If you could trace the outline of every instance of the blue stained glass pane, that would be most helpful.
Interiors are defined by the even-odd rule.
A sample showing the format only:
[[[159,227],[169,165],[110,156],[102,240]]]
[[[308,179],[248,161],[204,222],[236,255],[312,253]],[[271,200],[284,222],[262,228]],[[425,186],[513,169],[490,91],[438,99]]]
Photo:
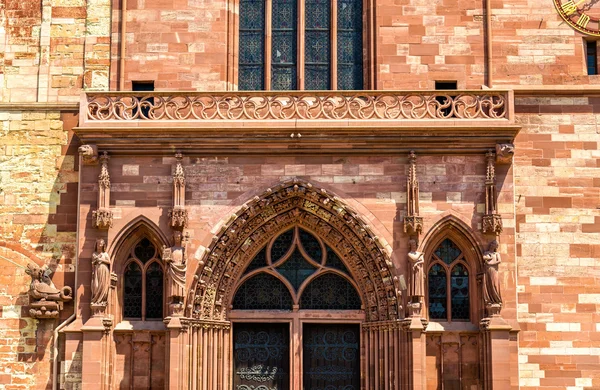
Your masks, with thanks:
[[[265,247],[258,253],[247,267],[245,271],[244,270],[244,275],[249,273],[254,270],[267,266],[266,259],[266,247]]]
[[[264,0],[240,0],[239,10],[240,14],[239,55],[238,90],[260,90],[264,89],[264,56],[265,48],[264,33],[265,23],[264,19],[265,11],[265,4]]]
[[[434,264],[429,271],[428,280],[429,306],[429,313],[430,319],[438,319],[447,320],[447,277],[444,268],[438,264]]]
[[[452,320],[468,320],[470,316],[469,315],[469,280],[468,271],[464,265],[459,264],[452,268],[451,277],[451,316]]]
[[[316,271],[315,267],[306,261],[297,248],[290,257],[282,265],[277,268],[277,271],[285,277],[297,291],[303,281]]]
[[[451,264],[455,260],[456,260],[461,253],[460,249],[456,245],[454,242],[449,239],[445,239],[435,251],[435,255],[447,264]]]
[[[363,45],[362,38],[362,0],[338,0],[338,22],[337,41],[338,47],[337,51],[338,65],[338,89],[343,90],[359,90],[363,88],[362,49]]]
[[[297,0],[277,0],[272,2],[272,83],[271,88],[274,90],[292,90],[297,89],[296,79],[297,47]]]
[[[237,291],[232,304],[234,309],[245,310],[291,310],[293,305],[291,296],[285,285],[274,276],[265,273],[261,273],[246,281]]]
[[[292,243],[293,238],[294,234],[294,229],[290,229],[277,237],[274,242],[271,248],[271,261],[274,263],[283,257],[288,251]]]
[[[326,254],[327,252],[326,265],[329,267],[331,267],[341,271],[347,274],[347,275],[351,275],[350,274],[347,269],[343,262],[341,260],[331,248],[327,246],[327,249]]]
[[[142,273],[140,268],[136,263],[132,262],[128,264],[128,265],[124,274],[123,290],[123,318],[142,318]]]
[[[156,319],[163,318],[163,271],[161,266],[157,262],[153,262],[148,268],[146,272],[146,319]]]
[[[329,310],[359,310],[361,307],[361,301],[359,296],[354,287],[345,279],[340,276],[331,273],[327,273],[318,277],[311,282],[303,292],[300,303],[300,309]]]
[[[300,239],[302,246],[308,255],[316,262],[321,264],[322,252],[321,245],[317,239],[311,234],[301,229],[300,230]]]
[[[331,9],[330,0],[306,0],[305,29],[305,89],[310,90],[321,90],[330,88],[330,62],[331,58],[330,35],[330,29]]]

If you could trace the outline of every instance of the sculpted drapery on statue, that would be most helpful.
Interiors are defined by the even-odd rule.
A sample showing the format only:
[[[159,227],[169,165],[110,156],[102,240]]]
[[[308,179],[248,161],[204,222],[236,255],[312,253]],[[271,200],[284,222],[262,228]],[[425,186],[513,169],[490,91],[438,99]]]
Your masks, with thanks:
[[[497,252],[498,242],[495,240],[489,244],[488,250],[484,253],[483,257],[485,264],[485,285],[484,296],[485,300],[488,305],[501,305],[502,303],[499,274],[498,271],[498,267],[501,262],[500,254]]]
[[[408,254],[411,266],[411,285],[410,296],[424,296],[424,273],[423,269],[424,265],[424,256],[423,252],[417,252],[417,243],[415,239],[409,240],[410,250]]]
[[[168,264],[168,271],[167,298],[171,308],[172,314],[178,313],[183,310],[183,301],[186,294],[185,290],[187,266],[187,254],[184,240],[181,232],[175,231],[173,235],[174,244],[171,248],[163,247],[162,259]]]
[[[92,272],[91,293],[92,291],[91,305],[102,306],[106,306],[108,301],[108,297],[110,285],[110,272],[111,260],[109,255],[106,251],[106,243],[104,239],[98,239],[96,242],[96,246],[95,251],[92,256]]]

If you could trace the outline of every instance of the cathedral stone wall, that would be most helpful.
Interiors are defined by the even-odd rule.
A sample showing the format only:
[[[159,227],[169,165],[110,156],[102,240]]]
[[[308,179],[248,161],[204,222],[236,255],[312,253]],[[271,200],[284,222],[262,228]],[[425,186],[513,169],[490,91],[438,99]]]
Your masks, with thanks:
[[[517,234],[517,259],[518,279],[517,284],[518,316],[520,327],[520,383],[523,388],[537,388],[547,386],[559,386],[565,388],[594,388],[600,385],[600,315],[600,282],[600,178],[599,127],[600,99],[596,97],[520,97],[516,99],[517,119],[523,128],[516,140],[515,169],[515,195]]]

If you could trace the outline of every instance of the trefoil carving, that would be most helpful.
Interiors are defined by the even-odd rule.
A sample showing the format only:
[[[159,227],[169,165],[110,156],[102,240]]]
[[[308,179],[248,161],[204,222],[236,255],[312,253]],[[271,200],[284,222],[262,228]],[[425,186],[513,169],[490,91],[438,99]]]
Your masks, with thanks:
[[[409,152],[409,171],[407,179],[407,214],[404,218],[404,232],[413,235],[419,235],[423,229],[423,218],[419,216],[419,183],[417,179],[416,168],[416,155],[414,151]]]
[[[60,312],[63,308],[63,302],[71,301],[73,299],[71,287],[66,286],[61,289],[56,288],[49,276],[54,272],[47,266],[40,267],[35,264],[29,263],[25,271],[32,279],[30,284],[29,293],[30,300],[29,311],[31,317],[39,319],[52,318],[58,318]]]
[[[94,226],[99,229],[107,229],[112,227],[113,215],[110,209],[110,178],[108,170],[108,153],[104,152],[100,158],[101,166],[101,171],[98,177],[98,209],[92,212]]]
[[[169,212],[169,216],[171,223],[171,227],[178,230],[182,230],[187,226],[188,220],[188,213],[185,207],[185,185],[186,183],[184,170],[182,164],[183,155],[178,151],[175,155],[176,163],[175,171],[173,175],[173,207]]]
[[[485,213],[482,219],[482,232],[485,234],[493,234],[498,235],[502,232],[503,228],[501,216],[499,215],[497,205],[497,199],[495,167],[495,153],[490,149],[486,154],[487,170],[485,184],[486,188],[485,201]]]

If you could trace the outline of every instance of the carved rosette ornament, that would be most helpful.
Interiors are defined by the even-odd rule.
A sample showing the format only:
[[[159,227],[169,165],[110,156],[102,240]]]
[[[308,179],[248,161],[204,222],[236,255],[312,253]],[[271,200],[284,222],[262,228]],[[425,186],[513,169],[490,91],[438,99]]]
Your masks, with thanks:
[[[407,214],[404,218],[404,232],[413,235],[419,235],[423,229],[423,218],[419,216],[419,183],[417,179],[416,168],[416,155],[414,151],[409,152],[409,171],[407,179]]]
[[[60,312],[63,308],[63,302],[70,301],[73,299],[71,287],[66,286],[61,289],[57,289],[54,285],[49,276],[53,273],[47,266],[40,267],[35,264],[29,263],[25,272],[32,278],[29,290],[30,303],[29,304],[29,312],[31,317],[39,319],[52,318],[58,318]]]
[[[345,203],[325,190],[315,188],[309,183],[295,179],[281,184],[246,203],[219,231],[202,259],[203,265],[197,270],[192,287],[194,294],[185,316],[200,320],[226,321],[226,310],[233,298],[236,282],[256,253],[260,251],[274,235],[293,226],[298,225],[318,235],[341,255],[358,285],[367,319],[372,322],[398,319],[400,307],[398,300],[399,290],[396,285],[389,255],[390,249],[372,231],[365,221]]]
[[[175,156],[177,162],[173,176],[173,207],[169,212],[169,216],[171,223],[171,227],[178,230],[182,230],[187,226],[188,220],[188,213],[185,207],[185,185],[186,183],[184,170],[182,164],[183,157],[181,153],[177,152]]]
[[[482,232],[485,234],[492,234],[499,235],[503,229],[501,216],[498,214],[497,205],[497,201],[495,167],[495,153],[491,150],[486,153],[487,171],[485,185],[486,186],[485,203],[485,213],[482,219]]]
[[[100,158],[101,166],[101,171],[98,178],[98,210],[93,211],[92,215],[94,226],[99,229],[107,229],[112,227],[113,214],[109,208],[110,206],[110,178],[108,170],[108,153],[104,152]]]

